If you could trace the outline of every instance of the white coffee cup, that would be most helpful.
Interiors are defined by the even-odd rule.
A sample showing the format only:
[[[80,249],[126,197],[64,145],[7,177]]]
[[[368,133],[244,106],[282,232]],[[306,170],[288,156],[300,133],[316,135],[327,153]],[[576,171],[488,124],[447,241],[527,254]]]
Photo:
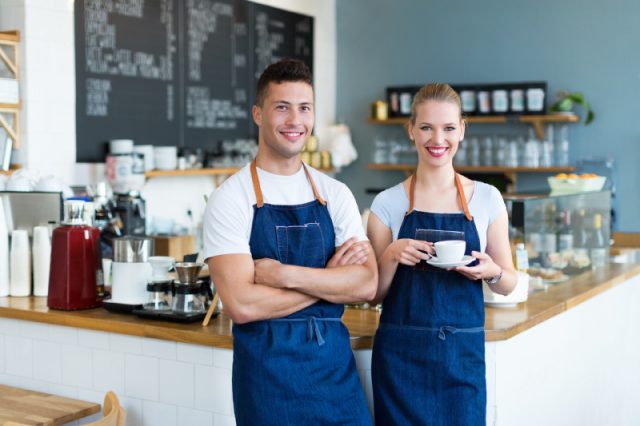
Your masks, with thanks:
[[[115,139],[109,141],[109,146],[110,154],[116,155],[119,154],[129,154],[133,152],[134,144],[133,140],[127,139]]]
[[[154,147],[154,160],[155,168],[159,170],[172,170],[176,169],[178,165],[177,156],[177,146],[166,146],[164,147]]]
[[[435,242],[434,246],[438,260],[442,262],[456,262],[461,260],[464,256],[465,251],[466,247],[466,242],[463,240],[444,240],[444,241]]]

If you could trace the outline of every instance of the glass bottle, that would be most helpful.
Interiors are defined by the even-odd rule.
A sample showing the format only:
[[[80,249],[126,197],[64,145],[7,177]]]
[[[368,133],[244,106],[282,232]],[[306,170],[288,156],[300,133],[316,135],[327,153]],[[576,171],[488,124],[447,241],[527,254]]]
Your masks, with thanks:
[[[605,266],[607,261],[607,246],[602,228],[602,218],[601,214],[594,214],[593,230],[588,243],[589,253],[591,260],[592,267],[595,268]]]
[[[558,233],[558,251],[562,252],[573,249],[573,245],[574,237],[573,230],[571,226],[571,215],[569,210],[565,210],[562,214],[562,221],[561,226]]]
[[[562,125],[559,130],[558,136],[555,140],[555,144],[556,164],[559,166],[569,166],[569,150],[568,129],[568,125]]]
[[[524,243],[517,243],[515,253],[515,267],[517,271],[527,272],[529,266],[528,253]]]
[[[586,252],[587,248],[588,241],[587,227],[588,225],[586,221],[586,213],[584,209],[579,209],[576,213],[573,230],[574,230],[574,246],[577,252]]]
[[[540,153],[540,146],[539,142],[535,137],[533,129],[530,129],[529,133],[529,137],[525,145],[524,166],[529,167],[539,167],[540,165],[539,161]]]

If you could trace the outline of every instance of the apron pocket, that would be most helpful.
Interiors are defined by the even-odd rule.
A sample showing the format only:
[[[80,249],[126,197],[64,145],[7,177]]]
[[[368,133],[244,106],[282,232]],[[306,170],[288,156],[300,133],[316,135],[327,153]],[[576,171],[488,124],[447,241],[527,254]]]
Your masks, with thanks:
[[[284,264],[309,267],[324,267],[326,264],[326,258],[324,250],[324,241],[321,228],[319,223],[308,223],[304,225],[280,226],[275,226],[278,255],[278,260]]]

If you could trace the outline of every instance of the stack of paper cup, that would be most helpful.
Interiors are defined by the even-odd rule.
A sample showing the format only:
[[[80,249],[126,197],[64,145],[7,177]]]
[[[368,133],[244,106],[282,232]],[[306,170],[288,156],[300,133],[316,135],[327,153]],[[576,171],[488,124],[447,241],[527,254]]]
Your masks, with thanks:
[[[48,296],[51,249],[51,243],[49,237],[49,231],[47,226],[36,226],[33,230],[33,242],[32,246],[33,260],[34,296]]]
[[[11,243],[10,264],[10,296],[29,296],[31,291],[31,264],[28,232],[25,230],[14,230],[12,233]]]

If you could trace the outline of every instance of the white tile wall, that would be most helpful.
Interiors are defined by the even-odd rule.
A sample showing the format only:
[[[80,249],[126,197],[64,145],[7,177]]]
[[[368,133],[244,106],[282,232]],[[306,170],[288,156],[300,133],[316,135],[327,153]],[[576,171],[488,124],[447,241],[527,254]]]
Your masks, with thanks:
[[[0,318],[0,383],[101,403],[107,390],[114,390],[127,412],[127,425],[211,425],[215,426],[234,425],[231,376],[233,354],[231,350],[81,329]],[[371,405],[370,350],[354,352],[359,376]],[[78,424],[84,424],[100,416],[84,419]]]
[[[89,373],[93,370],[92,349],[80,347],[76,345],[62,345],[62,382],[67,385],[82,388],[88,389],[92,388],[93,382],[93,376]]]
[[[213,420],[213,413],[209,412],[191,409],[186,408],[178,407],[178,426],[193,426],[195,425],[210,426],[214,425]]]
[[[157,339],[151,339],[147,338],[142,340],[142,351],[144,355],[170,360],[176,360],[177,344],[178,343],[169,341]]]
[[[106,392],[110,390],[114,391],[118,395],[125,395],[125,355],[121,353],[116,353],[106,350],[93,350],[93,365],[97,367],[93,369],[93,378],[94,388]]]
[[[174,405],[165,404],[151,401],[143,401],[143,421],[145,425],[164,426],[177,426],[177,407]]]
[[[177,343],[177,360],[202,365],[214,365],[214,349],[212,348],[199,345],[182,343]]]
[[[194,408],[194,365],[190,363],[179,362],[166,360],[159,360],[159,371],[161,372],[159,376],[159,400],[164,403],[173,404],[183,407]]]
[[[5,346],[6,372],[9,374],[31,378],[33,375],[33,340],[27,337],[5,336]]]
[[[134,336],[131,336],[111,333],[109,336],[110,342],[110,349],[114,351],[127,353],[132,354],[142,354],[142,338]]]
[[[158,387],[160,371],[158,365],[158,359],[149,357],[127,354],[125,360],[125,391],[127,395],[147,400],[158,401],[159,393]]]
[[[96,349],[109,349],[109,336],[107,333],[90,330],[84,330],[82,329],[78,331],[78,342],[80,346],[83,346]]]
[[[56,383],[62,383],[62,369],[58,367],[62,364],[62,350],[60,344],[41,340],[33,340],[33,352],[34,350],[33,360],[34,378],[40,380]]]
[[[202,346],[38,323],[0,318],[0,383],[101,403],[107,391],[113,389],[127,412],[127,425],[165,425],[214,426],[234,424],[231,384],[232,351]],[[76,424],[84,424],[99,419],[99,414],[82,420]]]

